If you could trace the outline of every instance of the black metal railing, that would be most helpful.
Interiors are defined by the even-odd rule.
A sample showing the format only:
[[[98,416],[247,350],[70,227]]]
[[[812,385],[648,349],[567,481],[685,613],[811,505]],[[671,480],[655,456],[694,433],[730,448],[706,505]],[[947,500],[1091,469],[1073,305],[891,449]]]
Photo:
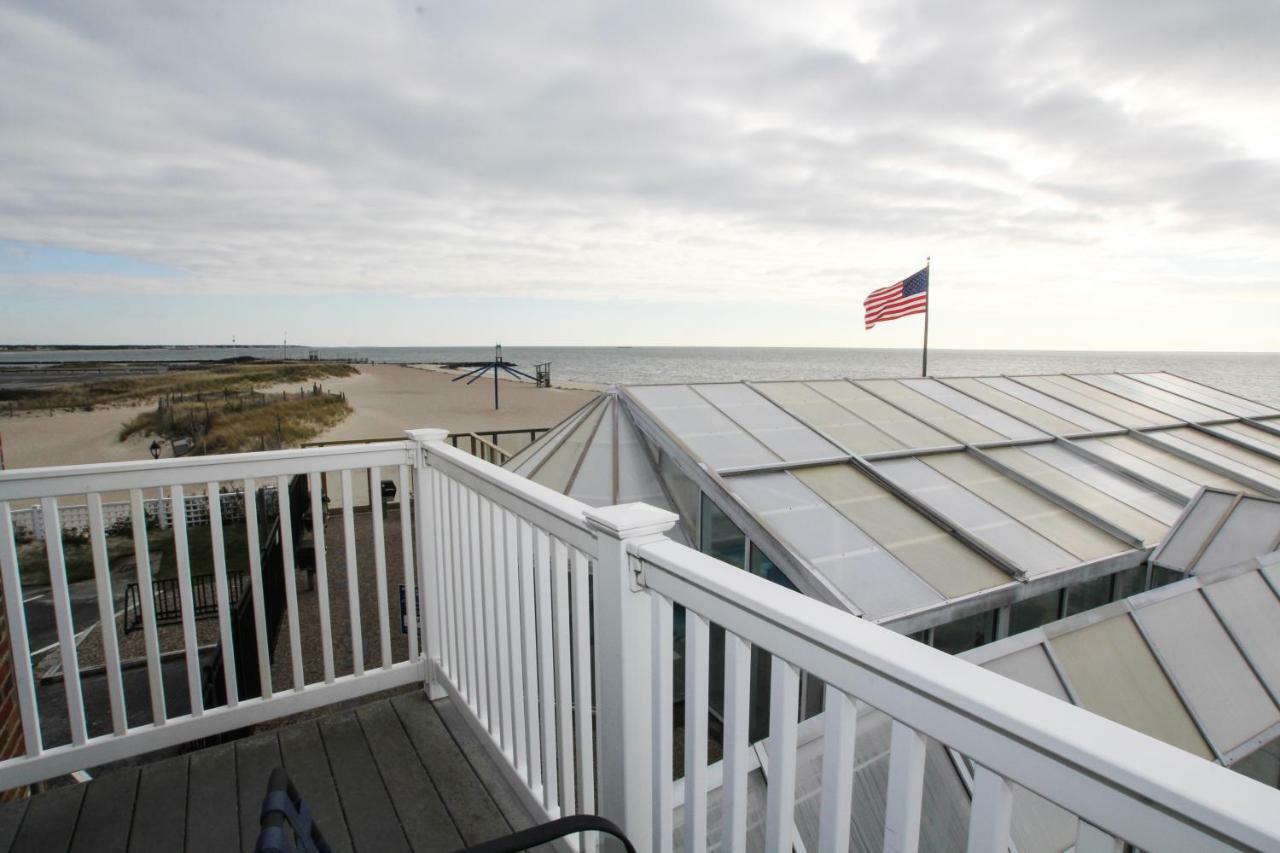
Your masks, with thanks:
[[[152,580],[153,597],[157,626],[181,623],[182,613],[179,583],[176,577]],[[191,576],[194,615],[197,620],[217,617],[217,605],[215,577],[212,573]],[[141,596],[138,582],[130,582],[125,589],[124,630],[126,634],[142,626]],[[247,574],[242,571],[228,571],[227,575],[229,603],[232,608],[236,607],[248,586]]]

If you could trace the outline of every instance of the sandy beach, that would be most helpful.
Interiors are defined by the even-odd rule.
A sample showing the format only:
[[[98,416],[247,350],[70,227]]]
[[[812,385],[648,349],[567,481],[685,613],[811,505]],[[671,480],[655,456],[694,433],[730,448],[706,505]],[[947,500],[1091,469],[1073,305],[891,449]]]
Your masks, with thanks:
[[[427,367],[377,364],[359,366],[359,375],[323,382],[326,389],[345,392],[354,412],[341,423],[316,438],[317,442],[400,437],[407,428],[440,427],[456,432],[553,426],[588,401],[597,392],[583,388],[537,388],[528,382],[502,381],[500,388],[501,411],[493,411],[493,379],[484,378],[471,385],[450,381],[455,374]],[[151,438],[134,437],[124,442],[116,440],[121,424],[153,405],[149,404],[87,411],[24,414],[0,417],[0,436],[6,469],[148,459]]]

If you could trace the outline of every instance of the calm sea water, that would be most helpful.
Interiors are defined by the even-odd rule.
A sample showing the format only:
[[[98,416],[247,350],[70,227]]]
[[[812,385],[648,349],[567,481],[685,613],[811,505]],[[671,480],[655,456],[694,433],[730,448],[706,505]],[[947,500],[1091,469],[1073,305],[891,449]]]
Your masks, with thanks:
[[[526,347],[504,346],[504,357],[532,373],[533,363],[551,361],[553,379],[609,383],[641,383],[686,381],[719,381],[853,377],[900,377],[920,375],[920,355],[917,350],[804,348],[586,347]],[[937,376],[1006,374],[1171,371],[1269,404],[1280,405],[1280,353],[1208,353],[936,350],[930,352],[930,373]],[[221,359],[237,356],[280,357],[282,347],[171,347],[152,349],[80,350],[0,353],[0,363],[28,361],[156,361]],[[492,356],[493,348],[318,347],[321,357],[408,363],[484,360]],[[286,353],[293,358],[305,358],[311,348],[291,345]]]

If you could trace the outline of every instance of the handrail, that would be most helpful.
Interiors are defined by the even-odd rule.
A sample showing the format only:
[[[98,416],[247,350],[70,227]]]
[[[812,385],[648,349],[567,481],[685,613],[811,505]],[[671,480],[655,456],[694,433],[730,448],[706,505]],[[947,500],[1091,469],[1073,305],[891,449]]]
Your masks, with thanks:
[[[472,442],[471,454],[495,465],[502,465],[513,455],[496,444],[486,440],[479,434],[473,432],[468,434]],[[482,450],[489,451],[486,453],[477,453],[474,446],[478,442]]]
[[[1203,849],[1206,843],[1264,849],[1280,846],[1280,825],[1276,821],[1280,793],[1241,775],[1070,704],[751,575],[730,569],[719,561],[667,539],[630,547],[639,562],[644,586],[877,709],[910,728],[941,741],[1009,781],[1019,783],[1096,826],[1145,849]]]

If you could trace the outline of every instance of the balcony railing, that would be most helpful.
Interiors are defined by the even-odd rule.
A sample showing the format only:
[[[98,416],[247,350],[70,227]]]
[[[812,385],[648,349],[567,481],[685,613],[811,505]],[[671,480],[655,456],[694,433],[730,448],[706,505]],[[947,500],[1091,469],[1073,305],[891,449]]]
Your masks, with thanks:
[[[696,851],[718,840],[724,849],[745,850],[748,822],[748,722],[752,652],[765,655],[771,672],[765,849],[788,852],[794,847],[799,684],[804,673],[825,684],[819,849],[849,849],[857,701],[892,718],[884,849],[914,851],[920,835],[926,739],[935,739],[969,761],[974,779],[968,838],[970,850],[1005,850],[1009,842],[1014,785],[1023,786],[1081,818],[1076,850],[1115,850],[1118,838],[1147,850],[1279,848],[1280,793],[1209,762],[690,550],[664,537],[676,516],[641,504],[593,509],[450,446],[445,430],[417,430],[400,442],[0,473],[0,563],[26,754],[0,763],[0,789],[17,786],[416,681],[437,697],[452,696],[530,808],[548,818],[591,811],[620,822],[639,849]],[[113,625],[112,570],[101,505],[107,493],[127,493],[142,613],[150,720],[131,723],[114,631],[102,632],[109,705],[102,721],[87,717],[61,537],[53,528],[60,498],[85,498],[99,617]],[[225,703],[205,703],[185,507],[188,489],[215,496],[233,482],[249,495],[266,483],[278,488],[280,516],[278,558],[262,558],[258,501],[243,500],[248,543],[249,633],[234,633],[221,514],[210,506],[218,633],[223,650],[250,637],[258,683],[243,689],[234,666],[221,666]],[[24,584],[10,508],[36,499],[51,529],[45,537],[71,742],[45,743],[23,607]],[[143,491],[164,488],[171,502],[186,680],[186,711],[173,714],[165,695]],[[385,473],[395,476],[400,496],[399,577],[405,587],[405,650],[393,649],[384,507],[373,487],[367,504],[374,545],[371,565],[358,565],[354,515],[362,481],[377,485]],[[709,766],[708,751],[713,625],[724,631],[722,762]],[[341,621],[330,607],[325,525],[342,525],[347,606]],[[300,613],[295,558],[310,526],[318,610]],[[276,572],[281,574],[285,629],[274,643],[266,594]],[[677,720],[673,676],[678,658],[683,668],[683,720]],[[708,791],[720,788],[719,820],[709,824]],[[296,476],[309,486],[303,507],[289,488]],[[301,628],[318,620],[318,643],[302,643]],[[373,576],[376,600],[361,599],[359,581]],[[322,479],[338,478],[328,491],[338,505],[326,511]],[[683,780],[673,780],[673,758],[683,753]],[[350,637],[335,635],[334,621],[347,622]],[[672,627],[683,611],[683,642]]]

